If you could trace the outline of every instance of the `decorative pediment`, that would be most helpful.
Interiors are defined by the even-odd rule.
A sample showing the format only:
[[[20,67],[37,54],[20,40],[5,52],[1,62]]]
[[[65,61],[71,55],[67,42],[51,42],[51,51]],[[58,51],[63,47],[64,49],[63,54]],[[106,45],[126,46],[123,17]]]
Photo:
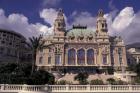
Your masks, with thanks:
[[[72,31],[72,33],[69,37],[69,39],[73,40],[75,37],[74,33]]]
[[[87,39],[92,40],[93,38],[93,34],[91,32],[87,37]]]
[[[84,38],[84,36],[82,32],[81,33],[78,37],[78,39],[83,40]]]

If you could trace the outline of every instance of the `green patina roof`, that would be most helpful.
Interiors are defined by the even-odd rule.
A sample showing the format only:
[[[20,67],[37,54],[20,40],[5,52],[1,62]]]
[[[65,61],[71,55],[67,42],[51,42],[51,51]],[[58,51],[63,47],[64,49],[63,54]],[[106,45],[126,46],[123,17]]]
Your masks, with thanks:
[[[95,31],[91,30],[92,29],[88,29],[84,28],[86,29],[80,28],[74,28],[70,30],[69,30],[67,34],[67,36],[71,36],[74,35],[76,37],[81,36],[81,34],[85,36],[90,36],[91,34],[94,38],[95,34]]]

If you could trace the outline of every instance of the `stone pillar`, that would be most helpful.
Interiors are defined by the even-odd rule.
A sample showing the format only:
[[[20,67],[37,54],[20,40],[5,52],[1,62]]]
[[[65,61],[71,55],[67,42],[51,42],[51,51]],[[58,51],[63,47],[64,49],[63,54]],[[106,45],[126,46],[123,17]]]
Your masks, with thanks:
[[[90,85],[85,86],[87,87],[87,91],[90,91]]]
[[[22,86],[22,91],[26,91],[27,90],[27,86],[28,85],[24,84]]]
[[[44,89],[44,91],[48,91],[48,84],[45,84]]]
[[[69,85],[64,85],[66,86],[66,90],[65,91],[69,92]]]
[[[2,84],[0,85],[1,87],[1,91],[5,90],[4,89],[4,84]]]
[[[94,54],[94,64],[92,65],[97,65],[97,50],[93,50],[95,51]]]
[[[112,91],[112,90],[111,86],[112,87],[109,83],[108,88],[108,92]]]

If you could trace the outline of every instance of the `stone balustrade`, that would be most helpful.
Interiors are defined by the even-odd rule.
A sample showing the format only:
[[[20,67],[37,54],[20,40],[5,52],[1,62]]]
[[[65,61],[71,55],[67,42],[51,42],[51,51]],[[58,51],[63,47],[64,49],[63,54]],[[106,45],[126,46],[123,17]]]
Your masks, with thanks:
[[[114,91],[114,93],[117,92],[119,93],[120,92],[133,93],[131,92],[135,93],[133,92],[138,93],[140,93],[140,85],[12,85],[4,84],[0,84],[0,93],[2,92],[3,93],[3,92],[8,93],[6,92],[11,93],[9,92],[13,93],[14,92],[21,93],[25,92],[23,93],[53,93],[57,92],[62,93],[62,92],[64,93],[69,92],[73,93],[72,92],[76,93],[75,92],[79,93],[81,92],[85,93],[90,92],[94,93],[95,91],[95,93],[100,92],[100,93],[107,92],[113,93]]]

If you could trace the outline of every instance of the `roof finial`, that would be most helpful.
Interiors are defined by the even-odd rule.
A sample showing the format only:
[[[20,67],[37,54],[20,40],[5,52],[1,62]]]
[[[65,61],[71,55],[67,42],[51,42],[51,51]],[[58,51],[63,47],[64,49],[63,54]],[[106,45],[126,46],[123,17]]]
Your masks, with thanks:
[[[98,17],[103,17],[104,14],[102,9],[99,9],[98,13]]]
[[[61,8],[59,8],[58,12],[58,16],[63,16],[63,9]]]

